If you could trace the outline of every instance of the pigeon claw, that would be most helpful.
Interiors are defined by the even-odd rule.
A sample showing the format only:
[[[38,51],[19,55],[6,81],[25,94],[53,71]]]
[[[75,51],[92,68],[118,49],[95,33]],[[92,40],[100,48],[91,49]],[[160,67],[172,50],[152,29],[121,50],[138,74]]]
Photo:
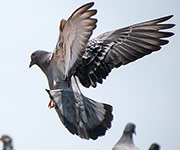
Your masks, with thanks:
[[[55,105],[51,99],[48,105],[48,109],[49,107],[50,109],[54,107]]]

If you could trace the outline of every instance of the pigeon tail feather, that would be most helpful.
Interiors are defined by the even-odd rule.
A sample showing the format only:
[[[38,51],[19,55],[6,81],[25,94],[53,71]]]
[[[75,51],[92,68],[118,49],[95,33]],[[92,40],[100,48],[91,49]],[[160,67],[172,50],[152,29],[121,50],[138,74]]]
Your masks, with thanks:
[[[100,136],[101,136],[105,135],[107,128],[108,130],[111,126],[111,122],[113,118],[112,111],[112,106],[111,106],[107,104],[97,102],[86,97],[82,95],[77,95],[77,93],[72,93],[72,91],[67,91],[58,89],[56,90],[46,90],[48,93],[51,99],[54,103],[55,105],[55,109],[58,114],[60,119],[67,129],[73,134],[75,134],[84,139],[91,139],[95,140]],[[77,96],[72,97],[73,94]]]

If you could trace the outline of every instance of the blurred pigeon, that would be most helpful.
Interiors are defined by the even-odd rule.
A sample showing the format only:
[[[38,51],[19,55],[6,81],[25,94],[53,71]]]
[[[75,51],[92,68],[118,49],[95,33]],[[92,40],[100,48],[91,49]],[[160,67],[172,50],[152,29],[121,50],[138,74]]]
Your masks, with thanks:
[[[88,139],[96,139],[100,136],[105,135],[106,130],[111,127],[111,122],[113,118],[112,113],[112,106],[94,101],[84,96],[81,92],[77,83],[76,78],[77,77],[82,85],[86,87],[96,87],[97,83],[102,83],[103,81],[113,68],[116,68],[138,59],[155,51],[160,50],[161,46],[167,44],[168,40],[163,39],[171,36],[174,34],[170,32],[159,31],[159,30],[172,28],[175,24],[159,24],[170,19],[172,15],[157,19],[133,25],[120,29],[108,32],[105,33],[89,41],[89,39],[96,26],[97,19],[91,18],[98,12],[94,9],[89,9],[95,4],[92,2],[79,7],[67,20],[61,19],[59,28],[60,32],[57,44],[53,53],[45,51],[39,50],[32,53],[29,67],[35,64],[38,65],[47,77],[50,89],[47,91],[63,124],[73,134],[79,135],[81,138]],[[49,106],[51,106],[51,102],[50,100]]]
[[[1,142],[2,140],[3,144],[3,150],[13,150],[12,140],[11,137],[10,137],[7,135],[3,135],[0,139]]]
[[[149,150],[160,150],[160,145],[156,143],[154,143],[150,146]]]
[[[120,139],[114,146],[112,150],[139,150],[139,148],[137,148],[134,144],[133,138],[133,134],[136,134],[135,129],[136,128],[135,124],[131,123],[128,123],[125,128],[123,133]]]

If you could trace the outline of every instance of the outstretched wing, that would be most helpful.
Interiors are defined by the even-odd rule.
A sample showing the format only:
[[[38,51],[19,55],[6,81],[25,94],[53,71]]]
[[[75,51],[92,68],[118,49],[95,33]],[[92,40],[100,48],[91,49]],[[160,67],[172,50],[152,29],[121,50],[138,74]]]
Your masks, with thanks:
[[[172,36],[173,34],[172,32],[168,32],[160,31],[159,30],[172,28],[175,24],[159,24],[173,17],[172,15],[165,17],[145,22],[137,24],[131,26],[116,30],[104,33],[96,38],[89,41],[86,46],[86,50],[81,60],[81,64],[78,67],[75,74],[79,79],[82,85],[86,87],[96,87],[97,82],[101,84],[103,79],[105,79],[114,67],[116,68],[122,66],[120,65],[125,65],[138,59],[153,52],[161,49],[161,45],[165,45],[169,41],[161,38],[166,38]]]
[[[54,52],[52,56],[52,59],[56,61],[58,65],[58,66],[62,71],[65,77],[67,77],[71,68],[76,66],[75,65],[76,61],[81,57],[85,49],[85,45],[86,45],[93,31],[94,28],[95,30],[97,20],[92,18],[91,17],[96,14],[97,10],[88,10],[95,4],[93,3],[89,3],[84,5],[79,8],[71,15],[67,21],[63,19],[61,20],[59,29],[60,31],[59,38]]]

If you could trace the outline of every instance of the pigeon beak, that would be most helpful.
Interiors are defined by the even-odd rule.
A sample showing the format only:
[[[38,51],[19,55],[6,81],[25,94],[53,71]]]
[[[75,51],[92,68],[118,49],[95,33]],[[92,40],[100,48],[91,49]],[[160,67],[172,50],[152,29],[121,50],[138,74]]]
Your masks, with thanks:
[[[29,67],[30,69],[32,65],[33,67],[34,63],[31,61],[29,65]]]

